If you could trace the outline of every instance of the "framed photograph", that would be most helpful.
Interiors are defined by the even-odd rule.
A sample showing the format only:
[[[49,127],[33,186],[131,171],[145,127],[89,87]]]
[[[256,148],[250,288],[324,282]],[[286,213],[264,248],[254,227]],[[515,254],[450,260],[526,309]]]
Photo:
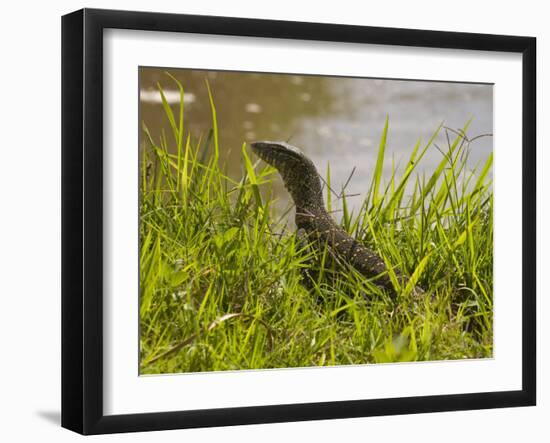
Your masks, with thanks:
[[[83,434],[92,434],[535,405],[536,399],[535,283],[536,237],[535,73],[536,43],[535,38],[234,18],[84,9],[62,17],[62,426]]]

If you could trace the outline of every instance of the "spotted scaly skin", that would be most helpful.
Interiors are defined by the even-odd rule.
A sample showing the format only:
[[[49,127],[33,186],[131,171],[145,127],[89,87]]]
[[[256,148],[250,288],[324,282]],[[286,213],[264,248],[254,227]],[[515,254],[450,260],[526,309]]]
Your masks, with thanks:
[[[295,221],[299,232],[305,232],[310,240],[317,241],[328,246],[329,250],[337,259],[348,263],[367,278],[375,278],[375,283],[394,293],[395,289],[388,274],[385,263],[378,255],[350,236],[343,228],[336,224],[326,210],[324,204],[320,177],[312,161],[308,158],[297,148],[284,142],[259,141],[252,143],[253,151],[264,161],[277,169],[296,206],[296,214]],[[408,278],[397,269],[393,270],[402,287],[408,282]],[[415,287],[412,292],[412,296],[418,296],[424,293],[420,287]]]

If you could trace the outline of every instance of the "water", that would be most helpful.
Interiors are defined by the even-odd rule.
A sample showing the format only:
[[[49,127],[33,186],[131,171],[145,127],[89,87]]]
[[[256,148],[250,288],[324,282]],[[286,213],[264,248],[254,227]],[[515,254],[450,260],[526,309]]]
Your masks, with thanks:
[[[207,134],[212,125],[205,79],[209,81],[217,108],[221,159],[226,165],[231,176],[241,177],[240,152],[243,141],[266,140],[283,140],[297,146],[311,158],[323,176],[330,162],[332,187],[338,194],[355,166],[355,172],[346,190],[346,194],[359,194],[348,201],[353,209],[361,205],[361,197],[367,191],[375,165],[379,140],[386,117],[390,117],[383,180],[388,180],[391,174],[393,160],[396,167],[404,166],[414,146],[420,138],[425,144],[439,124],[455,129],[461,129],[469,119],[473,119],[468,132],[469,138],[493,132],[493,85],[397,80],[207,71],[175,69],[142,68],[140,75],[140,105],[141,119],[155,135],[163,129],[170,135],[169,126],[163,112],[156,84],[160,82],[175,112],[179,103],[179,92],[175,90],[173,82],[164,72],[168,71],[182,83],[185,89],[185,126],[193,135]],[[473,168],[487,158],[493,148],[493,137],[481,137],[472,143],[467,167]],[[441,152],[433,145],[419,164],[416,172],[430,174],[442,158]],[[275,192],[280,208],[286,205],[288,197],[280,183],[276,183]],[[434,141],[444,152],[448,144],[444,130]]]

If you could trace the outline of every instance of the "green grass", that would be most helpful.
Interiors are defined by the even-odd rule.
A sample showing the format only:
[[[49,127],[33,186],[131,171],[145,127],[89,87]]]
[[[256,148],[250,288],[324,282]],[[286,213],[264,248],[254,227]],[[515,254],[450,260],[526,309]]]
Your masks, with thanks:
[[[408,294],[410,288],[402,288],[396,298],[385,293],[350,269],[334,275],[328,268],[310,289],[301,284],[303,268],[309,266],[311,250],[300,246],[293,232],[285,228],[285,220],[273,212],[269,189],[279,177],[274,169],[252,158],[245,143],[242,147],[242,180],[228,178],[220,164],[218,134],[214,96],[208,86],[212,116],[212,131],[205,137],[185,132],[183,101],[175,113],[164,99],[163,108],[173,132],[169,134],[150,134],[144,121],[143,135],[147,145],[140,158],[140,360],[141,374],[313,366],[492,357],[493,201],[491,179],[492,155],[473,172],[466,167],[469,144],[463,133],[437,128],[431,140],[416,143],[402,172],[394,172],[387,184],[382,179],[388,121],[382,131],[372,182],[360,211],[350,212],[344,195],[341,199],[343,210],[337,217],[348,232],[378,252],[390,266],[399,266],[428,292],[426,299],[414,304]],[[430,175],[417,175],[416,166],[428,150],[439,149],[432,140],[444,130],[449,138],[440,163]],[[327,206],[334,206],[336,197],[327,191]],[[330,187],[330,169],[324,177]],[[183,87],[175,80],[183,96]]]

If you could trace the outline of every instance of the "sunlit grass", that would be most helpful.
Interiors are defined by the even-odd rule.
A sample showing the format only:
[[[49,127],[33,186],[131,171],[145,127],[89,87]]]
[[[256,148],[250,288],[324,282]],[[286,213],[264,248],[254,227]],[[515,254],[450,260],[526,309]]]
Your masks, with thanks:
[[[273,181],[280,180],[275,170],[251,157],[245,143],[242,147],[242,180],[234,181],[220,167],[218,132],[225,130],[216,121],[215,92],[208,87],[213,129],[208,135],[190,134],[184,126],[183,87],[172,77],[180,89],[182,101],[175,114],[162,95],[163,109],[173,133],[150,134],[144,121],[143,132],[146,143],[140,162],[140,367],[143,374],[369,363],[491,357],[492,351],[493,200],[491,179],[492,155],[473,172],[466,167],[470,143],[464,135],[468,125],[455,133],[438,127],[429,141],[416,143],[402,172],[394,172],[387,184],[382,180],[388,123],[382,128],[376,166],[363,204],[357,213],[350,212],[345,196],[326,192],[329,211],[337,198],[343,209],[337,220],[351,234],[378,252],[390,267],[398,267],[425,289],[427,296],[418,302],[411,302],[410,286],[401,289],[396,297],[390,296],[349,268],[335,274],[329,269],[321,269],[318,280],[308,285],[302,284],[303,268],[310,266],[312,250],[300,244],[293,233],[285,228],[285,219],[273,213],[269,190]],[[441,163],[429,174],[418,174],[415,168],[427,150],[441,149]],[[434,137],[443,130],[451,136],[445,149],[434,145]],[[330,167],[323,178],[330,189]],[[314,262],[324,264],[322,251]]]

